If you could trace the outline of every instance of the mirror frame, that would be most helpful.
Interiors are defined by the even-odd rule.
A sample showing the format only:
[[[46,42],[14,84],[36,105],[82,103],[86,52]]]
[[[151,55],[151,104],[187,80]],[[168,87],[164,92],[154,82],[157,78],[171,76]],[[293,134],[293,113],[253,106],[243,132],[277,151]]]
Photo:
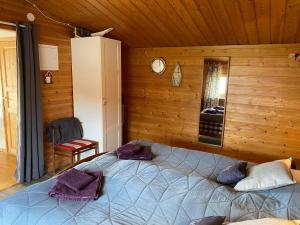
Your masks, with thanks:
[[[200,102],[199,119],[198,124],[200,127],[201,111],[202,99],[202,95],[204,84],[203,82],[204,78],[204,70],[205,60],[210,59],[227,58],[228,60],[227,79],[226,89],[225,93],[224,106],[223,123],[223,127],[221,137],[221,141],[220,145],[213,144],[201,142],[199,141],[200,131],[199,126],[198,129],[197,142],[201,144],[201,145],[205,145],[210,146],[216,148],[223,148],[224,142],[224,135],[226,122],[225,122],[227,111],[227,105],[228,91],[230,79],[230,71],[231,57],[229,56],[203,56],[201,60],[202,62],[202,74],[201,78],[202,78],[200,93]]]
[[[158,57],[154,58],[151,62],[150,66],[152,73],[154,73],[156,75],[162,75],[166,70],[167,65],[165,60],[161,57]],[[153,65],[154,61],[155,61],[157,60],[161,60],[164,66],[163,70],[161,72],[157,72],[153,70]]]

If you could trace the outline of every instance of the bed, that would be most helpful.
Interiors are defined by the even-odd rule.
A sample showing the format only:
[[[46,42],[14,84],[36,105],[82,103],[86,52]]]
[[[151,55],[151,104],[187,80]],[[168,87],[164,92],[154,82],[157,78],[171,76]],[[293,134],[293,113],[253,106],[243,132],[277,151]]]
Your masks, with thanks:
[[[217,114],[213,114],[201,113],[200,118],[200,134],[205,135],[216,137],[221,137],[223,129],[223,115]]]
[[[200,116],[199,131],[199,141],[205,143],[220,145],[221,143],[223,128],[223,114],[216,114],[206,113],[207,109],[206,109],[201,112]]]
[[[236,192],[229,186],[224,186],[217,183],[216,178],[219,172],[224,168],[237,162],[237,160],[226,157],[220,155],[167,146],[156,143],[141,141],[136,141],[146,145],[151,145],[155,158],[151,161],[118,160],[114,152],[105,154],[75,167],[79,169],[93,171],[102,170],[105,176],[102,194],[98,200],[88,202],[59,200],[48,197],[47,193],[56,181],[55,177],[48,180],[31,186],[0,202],[0,224],[6,225],[10,224],[21,225],[29,224],[48,225],[62,224],[66,225],[81,224],[123,224],[188,225],[191,221],[205,216],[218,215],[226,216],[226,221],[237,221],[267,217],[278,217],[292,219],[300,219],[300,185],[298,184],[272,190],[246,193]]]

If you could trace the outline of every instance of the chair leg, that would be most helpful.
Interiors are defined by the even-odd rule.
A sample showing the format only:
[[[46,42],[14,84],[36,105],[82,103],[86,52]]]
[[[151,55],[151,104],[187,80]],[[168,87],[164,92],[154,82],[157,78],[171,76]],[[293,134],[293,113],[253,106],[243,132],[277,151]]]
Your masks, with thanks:
[[[72,153],[71,158],[71,163],[73,164],[75,161],[75,154]]]
[[[53,148],[53,152],[52,155],[53,153],[52,157],[52,161],[54,161],[52,163],[53,165],[52,172],[54,176],[56,171],[55,164],[55,151]]]
[[[53,126],[52,128],[52,142],[51,144],[52,148],[52,152],[53,156],[52,154],[53,164],[53,169],[52,171],[54,176],[56,171],[55,164],[55,137],[54,139],[55,135],[55,130]]]
[[[97,141],[95,149],[95,154],[98,154],[99,152],[99,143]]]

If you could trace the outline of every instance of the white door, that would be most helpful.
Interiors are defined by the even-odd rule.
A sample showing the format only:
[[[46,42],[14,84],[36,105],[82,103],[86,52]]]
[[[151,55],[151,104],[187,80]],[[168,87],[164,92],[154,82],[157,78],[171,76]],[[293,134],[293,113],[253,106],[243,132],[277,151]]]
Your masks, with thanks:
[[[103,93],[103,113],[104,119],[103,123],[104,129],[104,141],[105,151],[113,151],[117,149],[122,143],[122,120],[121,85],[121,42],[104,38],[102,40],[102,71]]]

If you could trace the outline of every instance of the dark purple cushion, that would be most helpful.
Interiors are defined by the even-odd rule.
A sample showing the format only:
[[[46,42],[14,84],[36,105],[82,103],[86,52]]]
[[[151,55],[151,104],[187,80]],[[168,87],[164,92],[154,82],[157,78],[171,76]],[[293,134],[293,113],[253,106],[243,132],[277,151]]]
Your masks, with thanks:
[[[225,219],[225,217],[221,216],[208,216],[210,217],[205,217],[201,219],[194,221],[191,222],[190,225],[222,225]]]
[[[138,144],[127,144],[122,146],[117,149],[117,153],[129,155],[134,155],[139,153],[143,150],[143,146],[142,146]]]
[[[141,151],[138,153],[133,155],[131,154],[126,153],[128,152],[117,151],[117,155],[118,159],[131,160],[152,160],[153,156],[152,152],[151,151],[151,147],[149,146],[142,146],[142,151]]]
[[[95,177],[83,171],[78,170],[74,168],[71,169],[65,172],[57,178],[57,179],[59,183],[63,184],[74,191],[78,191],[83,188],[87,186],[90,183],[95,180]]]
[[[219,183],[224,184],[230,185],[235,184],[241,180],[242,179],[246,177],[247,167],[247,162],[240,162],[236,164],[228,167],[221,171],[222,172],[218,175],[217,180]]]

